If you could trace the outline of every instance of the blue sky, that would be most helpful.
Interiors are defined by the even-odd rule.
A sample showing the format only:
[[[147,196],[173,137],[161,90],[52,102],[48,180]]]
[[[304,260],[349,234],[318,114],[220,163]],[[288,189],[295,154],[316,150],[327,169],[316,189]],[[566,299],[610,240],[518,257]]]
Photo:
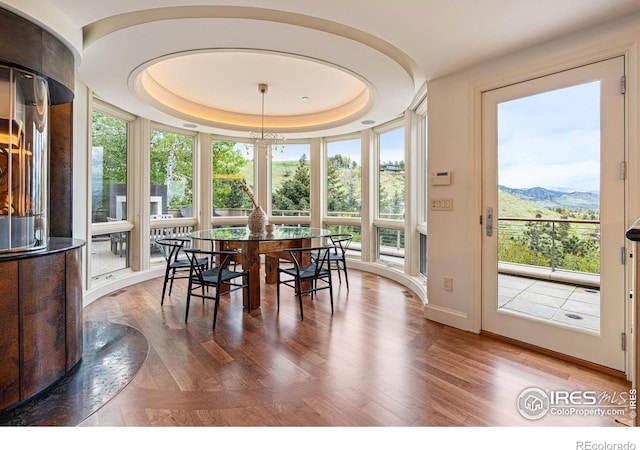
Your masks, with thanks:
[[[499,170],[498,183],[513,188],[526,188],[540,186],[550,188],[565,188],[577,190],[599,191],[600,167],[600,82],[597,81],[501,103],[498,107],[499,126]],[[382,161],[399,161],[404,159],[404,131],[400,128],[380,135]],[[344,154],[361,165],[359,138],[331,143],[329,147],[330,154]],[[284,154],[274,153],[274,161],[297,161],[303,153],[309,154],[309,144],[286,144]]]
[[[539,186],[550,188],[571,188],[577,190],[599,191],[600,165],[600,82],[593,82],[502,103],[498,106],[499,154],[499,184],[514,188],[525,188]]]
[[[404,130],[400,128],[380,135],[381,159],[384,161],[400,161],[404,160]],[[339,154],[350,157],[352,161],[356,161],[358,165],[361,165],[361,142],[358,138],[331,142],[330,141],[328,149],[330,155]],[[286,143],[284,154],[274,153],[274,161],[298,161],[303,153],[309,154],[309,144],[294,144]]]
[[[404,161],[404,128],[398,128],[382,134],[380,134],[380,153],[379,157],[381,162],[395,162]]]
[[[284,153],[276,152],[273,153],[273,161],[299,161],[303,154],[307,154],[307,160],[309,160],[310,148],[310,144],[293,144],[285,143]]]
[[[349,139],[351,140],[346,140],[329,142],[328,147],[328,156],[339,154],[344,156],[348,156],[351,160],[356,162],[359,165],[361,165],[361,139]]]

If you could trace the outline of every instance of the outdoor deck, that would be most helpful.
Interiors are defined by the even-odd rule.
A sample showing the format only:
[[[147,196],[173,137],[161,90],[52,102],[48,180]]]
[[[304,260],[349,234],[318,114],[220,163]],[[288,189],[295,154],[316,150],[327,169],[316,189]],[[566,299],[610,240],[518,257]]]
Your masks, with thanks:
[[[498,274],[498,304],[501,309],[509,310],[561,325],[569,325],[598,333],[600,329],[600,292],[598,288],[578,286],[556,281],[550,281],[505,274]]]

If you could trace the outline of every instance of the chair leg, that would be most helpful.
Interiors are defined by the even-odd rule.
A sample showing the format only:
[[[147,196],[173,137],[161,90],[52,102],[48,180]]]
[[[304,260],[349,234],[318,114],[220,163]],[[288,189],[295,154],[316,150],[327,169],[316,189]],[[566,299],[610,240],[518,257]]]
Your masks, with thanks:
[[[165,296],[166,288],[168,280],[169,274],[169,269],[167,268],[164,279],[162,295],[161,300],[161,306],[163,305]],[[171,295],[170,292],[169,295]]]
[[[188,318],[190,302],[190,300],[192,289],[192,282],[190,278],[189,280],[188,287],[188,291],[186,303],[185,322],[187,322]]]
[[[345,274],[345,278],[347,290],[349,290],[348,274],[347,270],[346,261],[343,261],[342,264],[342,270],[343,270]]]
[[[175,276],[176,271],[173,269],[170,278],[169,295],[170,296],[171,296],[173,284]]]
[[[329,279],[328,277],[329,283],[330,298],[331,310],[333,316],[334,311],[333,292],[332,285],[332,281],[331,274],[329,271]]]
[[[220,302],[220,298],[219,285],[216,289],[216,293],[214,311],[212,329],[215,330],[218,312]]]
[[[300,312],[301,318],[301,322],[303,319],[303,310],[302,295],[300,283],[297,279],[295,284],[296,286],[296,290],[299,301]]]

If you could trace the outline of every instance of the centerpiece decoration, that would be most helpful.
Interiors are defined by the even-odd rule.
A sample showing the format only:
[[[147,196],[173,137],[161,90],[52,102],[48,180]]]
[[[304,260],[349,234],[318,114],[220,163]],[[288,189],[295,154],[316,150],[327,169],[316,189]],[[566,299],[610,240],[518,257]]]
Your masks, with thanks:
[[[267,223],[268,217],[264,210],[258,205],[253,195],[249,189],[245,182],[242,182],[239,187],[243,191],[244,191],[254,205],[254,209],[248,216],[248,220],[247,224],[250,231],[254,234],[263,234],[265,231],[265,227]]]

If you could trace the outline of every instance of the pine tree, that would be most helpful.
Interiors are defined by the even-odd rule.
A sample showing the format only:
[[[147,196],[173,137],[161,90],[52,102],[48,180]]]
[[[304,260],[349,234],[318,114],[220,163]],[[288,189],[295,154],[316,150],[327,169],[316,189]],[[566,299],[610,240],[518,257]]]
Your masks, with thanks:
[[[295,173],[290,177],[284,181],[273,195],[273,208],[277,210],[294,211],[310,211],[310,170],[306,155],[302,155],[298,163]]]

